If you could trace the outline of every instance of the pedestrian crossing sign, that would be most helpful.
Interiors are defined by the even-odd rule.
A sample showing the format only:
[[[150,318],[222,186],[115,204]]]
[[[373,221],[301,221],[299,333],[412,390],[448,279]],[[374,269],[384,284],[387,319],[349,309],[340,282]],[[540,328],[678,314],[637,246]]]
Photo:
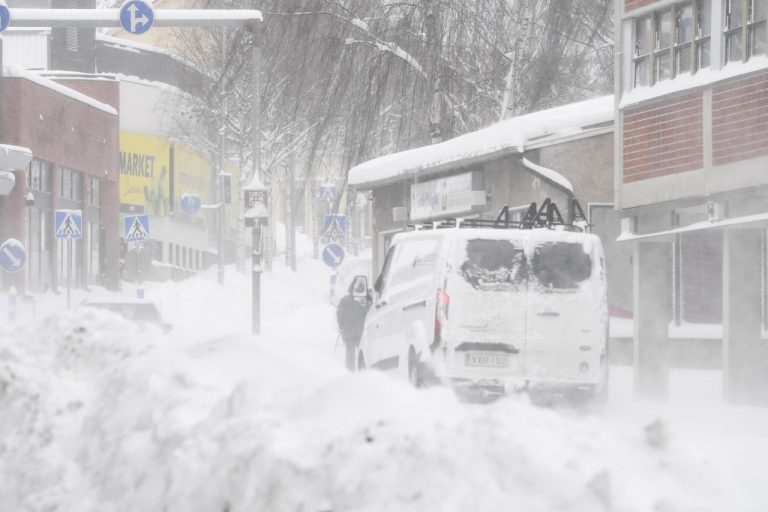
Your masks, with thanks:
[[[149,239],[149,216],[145,214],[143,215],[126,215],[124,219],[124,236],[126,242],[135,242],[144,241]]]
[[[82,210],[55,210],[55,235],[57,239],[82,239]]]
[[[327,184],[319,186],[319,200],[329,203],[333,203],[336,199],[336,186],[333,184]]]
[[[324,229],[322,237],[325,243],[329,243],[342,241],[346,236],[346,217],[343,215],[332,215],[324,215]]]

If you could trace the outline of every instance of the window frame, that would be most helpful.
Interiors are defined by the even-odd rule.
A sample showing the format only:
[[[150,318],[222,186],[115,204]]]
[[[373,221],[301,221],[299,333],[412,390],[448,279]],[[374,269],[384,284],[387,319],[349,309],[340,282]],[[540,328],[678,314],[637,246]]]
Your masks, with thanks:
[[[723,18],[724,59],[725,64],[732,62],[746,62],[753,57],[761,55],[768,55],[768,2],[764,0],[726,0],[723,4],[724,13]],[[766,32],[763,51],[755,53],[753,35],[761,25]],[[731,8],[735,4],[740,4],[742,9],[740,25],[734,27],[730,16]],[[731,41],[738,39],[741,45],[741,56],[737,59],[731,59]],[[757,3],[763,3],[764,18],[755,19],[755,8]]]

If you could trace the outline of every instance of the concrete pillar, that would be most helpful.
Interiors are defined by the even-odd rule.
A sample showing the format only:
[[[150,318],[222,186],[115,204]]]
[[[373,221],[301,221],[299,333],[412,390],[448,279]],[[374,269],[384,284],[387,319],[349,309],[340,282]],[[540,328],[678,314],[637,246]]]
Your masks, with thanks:
[[[731,403],[768,404],[768,365],[766,361],[767,352],[761,337],[761,236],[760,230],[734,229],[724,231],[723,278],[723,376],[724,398]]]
[[[669,390],[669,349],[668,328],[672,311],[672,251],[670,243],[638,241],[634,243],[633,253],[634,353],[634,373],[635,391],[638,395],[655,398],[667,398]]]

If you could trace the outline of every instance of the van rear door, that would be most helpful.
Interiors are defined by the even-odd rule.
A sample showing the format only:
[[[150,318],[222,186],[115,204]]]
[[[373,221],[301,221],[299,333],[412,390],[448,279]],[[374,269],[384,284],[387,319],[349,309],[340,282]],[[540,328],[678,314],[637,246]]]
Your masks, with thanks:
[[[524,364],[522,360],[525,342],[525,311],[527,288],[527,261],[524,244],[517,232],[505,231],[490,239],[486,231],[475,236],[468,230],[456,243],[454,263],[445,286],[447,311],[437,317],[443,321],[442,336],[449,350],[447,363],[466,375],[489,376],[524,376]]]
[[[557,232],[532,233],[530,270],[528,288],[527,333],[527,375],[531,382],[541,381],[568,384],[598,381],[601,356],[605,348],[605,287],[599,238],[591,235]]]

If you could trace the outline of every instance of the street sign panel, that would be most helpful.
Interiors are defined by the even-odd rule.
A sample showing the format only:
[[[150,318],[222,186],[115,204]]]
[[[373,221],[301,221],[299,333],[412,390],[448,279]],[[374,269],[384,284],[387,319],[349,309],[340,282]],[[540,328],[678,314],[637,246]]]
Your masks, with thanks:
[[[7,239],[0,247],[0,268],[10,273],[16,272],[22,269],[26,263],[27,257],[26,251],[22,243],[15,239]]]
[[[200,196],[196,194],[190,194],[186,193],[182,195],[181,202],[181,209],[186,213],[191,215],[196,213],[202,207],[202,202]]]
[[[82,210],[55,210],[55,234],[57,239],[82,239]]]
[[[326,202],[331,203],[336,200],[336,186],[333,184],[326,184],[324,185],[320,185],[319,190],[319,199]]]
[[[149,239],[149,216],[145,214],[143,215],[127,215],[124,219],[124,236],[126,242],[135,242],[144,241]]]
[[[335,268],[339,266],[343,261],[345,257],[345,251],[343,247],[338,244],[332,243],[324,247],[322,254],[322,258],[325,264],[331,268]]]
[[[0,4],[0,32],[4,31],[9,25],[11,20],[10,11],[8,7],[3,0]]]
[[[134,34],[142,34],[148,31],[152,26],[154,22],[154,12],[149,4],[140,0],[130,0],[121,7],[119,14],[120,23],[122,28],[128,32]]]
[[[256,204],[261,203],[266,207],[268,206],[266,197],[267,197],[265,190],[245,190],[245,205],[246,209],[253,208]]]
[[[337,215],[333,214],[324,216],[324,226],[322,238],[327,243],[338,242],[344,239],[346,235],[346,217],[343,215]]]

